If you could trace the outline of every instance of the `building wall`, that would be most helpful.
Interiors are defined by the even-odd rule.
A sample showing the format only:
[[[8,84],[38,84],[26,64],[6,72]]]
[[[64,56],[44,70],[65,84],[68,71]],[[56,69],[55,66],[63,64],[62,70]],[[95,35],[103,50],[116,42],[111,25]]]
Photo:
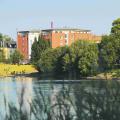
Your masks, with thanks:
[[[92,34],[89,32],[82,32],[68,31],[54,31],[51,33],[52,39],[51,37],[52,48],[60,47],[63,46],[68,45],[69,46],[74,42],[78,41],[79,40],[87,40],[98,43],[101,41],[101,36],[97,36]]]
[[[23,55],[25,59],[28,59],[28,33],[18,33],[17,36],[17,48]]]
[[[61,47],[66,45],[69,46],[74,42],[78,41],[79,40],[87,40],[98,43],[101,41],[101,36],[97,36],[92,34],[92,33],[87,31],[83,31],[67,30],[45,30],[47,31],[43,30],[45,31],[40,32],[42,31],[34,31],[30,32],[32,31],[24,32],[25,31],[21,32],[18,32],[17,39],[17,47],[22,54],[24,55],[25,59],[30,59],[31,57],[31,51],[32,45],[36,37],[38,41],[38,38],[40,34],[42,38],[46,40],[49,40],[51,44],[51,47],[54,48]]]
[[[24,32],[18,32],[17,37],[17,46],[18,50],[22,53],[25,59],[30,59],[31,57],[31,51],[32,45],[35,40],[35,37],[38,41],[38,39],[41,34],[40,30],[38,33],[37,31],[33,32],[30,31],[26,32],[22,31]]]

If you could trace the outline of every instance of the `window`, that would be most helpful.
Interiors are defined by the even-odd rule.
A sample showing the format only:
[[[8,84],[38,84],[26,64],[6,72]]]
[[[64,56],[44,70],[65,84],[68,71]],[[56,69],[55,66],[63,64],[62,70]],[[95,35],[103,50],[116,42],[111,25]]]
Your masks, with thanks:
[[[25,38],[23,36],[22,41],[25,41]]]
[[[30,40],[30,44],[32,45],[32,40]]]
[[[27,34],[23,32],[22,34],[21,32],[22,37],[25,37],[26,35]]]
[[[65,34],[65,38],[67,38],[67,34]]]
[[[63,45],[63,42],[60,42],[60,45]]]
[[[60,33],[57,31],[55,31],[55,33]]]
[[[25,44],[23,40],[22,45],[23,47]]]
[[[63,36],[60,36],[60,39],[63,39]]]
[[[67,40],[65,40],[65,43],[67,43]]]

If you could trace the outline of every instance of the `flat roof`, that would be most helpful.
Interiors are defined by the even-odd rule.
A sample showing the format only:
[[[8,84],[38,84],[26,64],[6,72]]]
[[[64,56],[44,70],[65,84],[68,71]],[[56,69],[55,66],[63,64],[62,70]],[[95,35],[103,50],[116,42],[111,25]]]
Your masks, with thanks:
[[[27,30],[19,31],[16,33],[29,33],[42,32],[43,31],[44,32],[57,31],[72,31],[85,32],[90,32],[91,30],[84,29],[74,28],[54,28],[52,29],[42,29],[44,30],[37,29],[39,30],[35,29],[36,30],[32,29],[34,30]]]
[[[43,30],[24,30],[22,31],[17,31],[17,33],[32,33],[37,32],[41,32]]]
[[[64,30],[69,31],[73,31],[86,32],[90,32],[91,30],[82,29],[74,28],[55,28],[51,29],[45,29],[41,31],[64,31],[62,30],[66,31]]]

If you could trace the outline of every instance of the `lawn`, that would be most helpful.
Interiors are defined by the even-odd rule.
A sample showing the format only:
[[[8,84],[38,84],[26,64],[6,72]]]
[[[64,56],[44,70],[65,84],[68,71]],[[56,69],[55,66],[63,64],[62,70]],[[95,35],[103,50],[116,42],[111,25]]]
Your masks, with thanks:
[[[18,65],[4,64],[0,63],[0,76],[6,76],[18,74],[27,74],[35,72],[37,72],[33,65]]]

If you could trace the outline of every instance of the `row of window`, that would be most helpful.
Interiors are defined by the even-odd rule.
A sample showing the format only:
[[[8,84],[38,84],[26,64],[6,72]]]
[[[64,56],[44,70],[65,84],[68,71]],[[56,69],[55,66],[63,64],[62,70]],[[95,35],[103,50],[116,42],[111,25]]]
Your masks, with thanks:
[[[86,34],[91,32],[87,32],[83,31],[84,32],[80,31],[82,32],[78,31],[73,33],[83,33]],[[55,31],[55,33],[63,33],[65,32],[59,31]],[[71,31],[68,32],[71,33]]]

